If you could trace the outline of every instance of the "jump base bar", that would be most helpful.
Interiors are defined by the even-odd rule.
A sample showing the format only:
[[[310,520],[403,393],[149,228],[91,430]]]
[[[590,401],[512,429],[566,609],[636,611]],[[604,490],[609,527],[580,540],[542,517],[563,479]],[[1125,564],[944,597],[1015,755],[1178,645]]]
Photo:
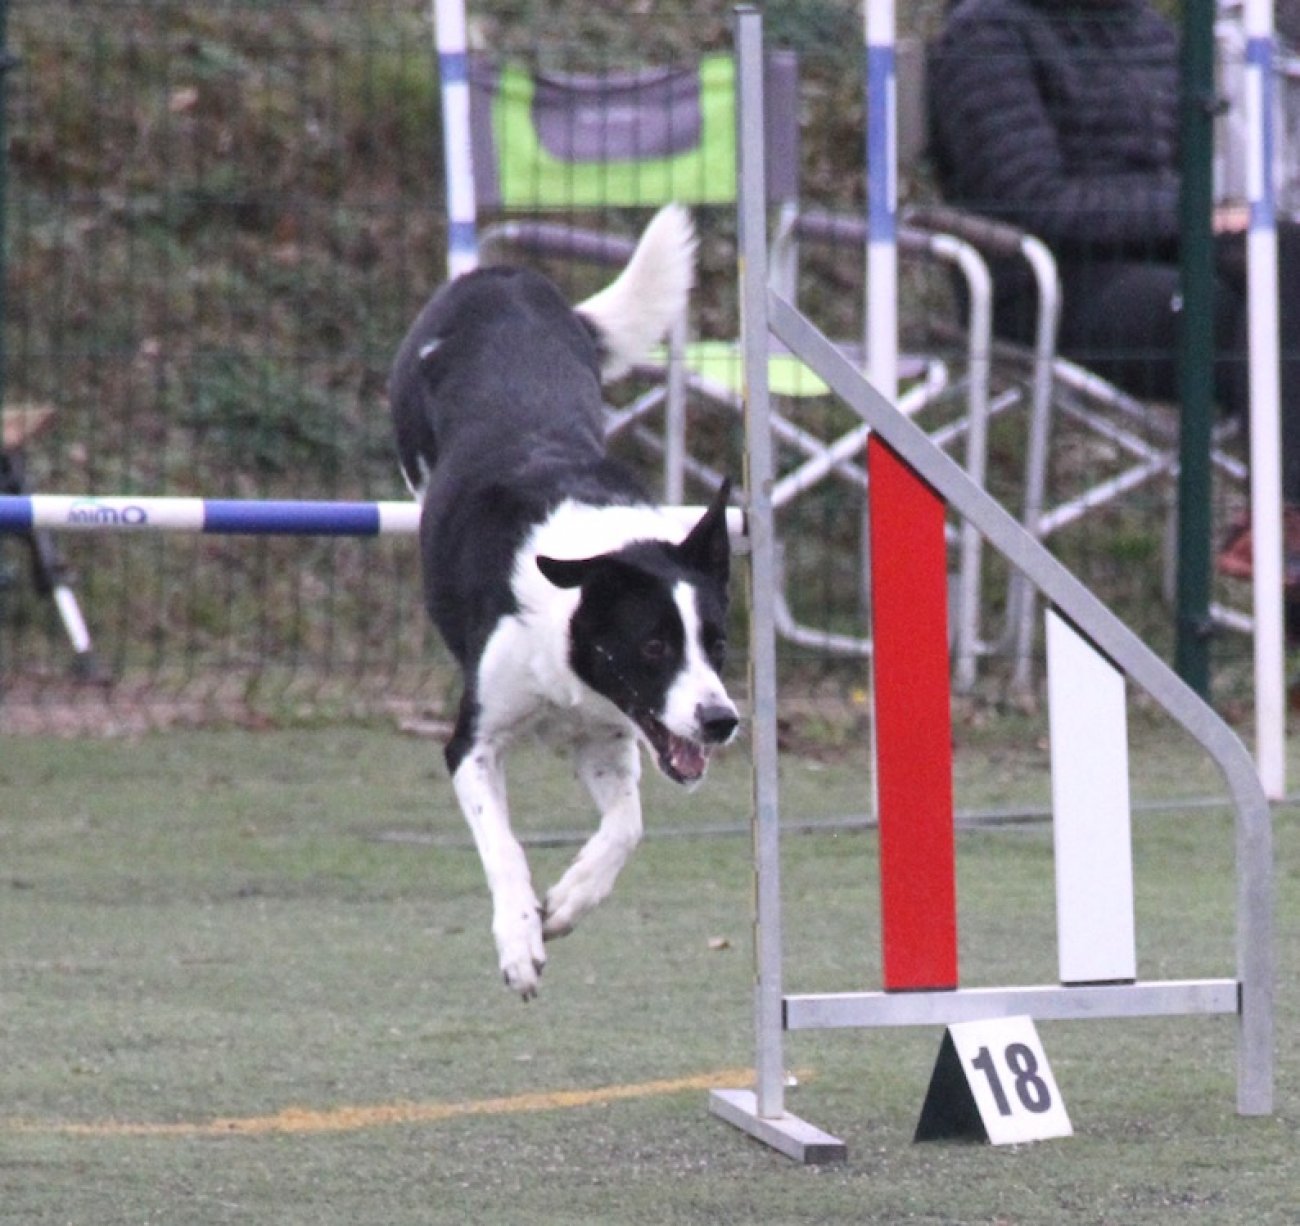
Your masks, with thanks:
[[[816,1165],[844,1161],[847,1155],[846,1145],[843,1141],[786,1112],[776,1117],[766,1118],[758,1114],[756,1097],[753,1091],[721,1089],[710,1092],[710,1112],[796,1161],[806,1165]]]
[[[1237,1014],[1240,1008],[1238,983],[1234,980],[1213,979],[1068,986],[1050,985],[925,992],[876,992],[786,996],[784,1003],[785,1027],[788,1031],[858,1027],[916,1026],[1025,1015],[1041,1020],[1063,1020],[1157,1016],[1180,1014]]]

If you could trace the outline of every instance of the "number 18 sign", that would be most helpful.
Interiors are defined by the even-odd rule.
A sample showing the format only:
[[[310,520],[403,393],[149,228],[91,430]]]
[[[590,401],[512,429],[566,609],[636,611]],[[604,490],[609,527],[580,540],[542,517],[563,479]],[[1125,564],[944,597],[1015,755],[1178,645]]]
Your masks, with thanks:
[[[950,1024],[945,1034],[914,1137],[915,1141],[961,1137],[984,1140],[999,1146],[1072,1135],[1071,1124],[1031,1017],[1012,1017]]]

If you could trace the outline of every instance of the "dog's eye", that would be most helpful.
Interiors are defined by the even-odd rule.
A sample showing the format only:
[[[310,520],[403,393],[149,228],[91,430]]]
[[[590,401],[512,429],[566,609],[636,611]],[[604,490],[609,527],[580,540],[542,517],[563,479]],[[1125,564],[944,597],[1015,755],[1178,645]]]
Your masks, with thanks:
[[[725,662],[727,650],[727,641],[725,637],[719,636],[706,644],[706,651],[710,662],[716,670],[720,670]]]
[[[663,638],[651,638],[642,643],[641,652],[645,660],[658,661],[664,659],[668,653],[668,644]]]

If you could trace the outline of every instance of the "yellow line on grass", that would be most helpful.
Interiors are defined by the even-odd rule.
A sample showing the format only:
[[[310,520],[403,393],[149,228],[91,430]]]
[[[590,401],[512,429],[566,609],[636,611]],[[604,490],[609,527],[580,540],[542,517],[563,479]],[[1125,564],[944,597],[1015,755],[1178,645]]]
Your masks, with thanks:
[[[382,1105],[341,1107],[325,1110],[291,1107],[270,1115],[219,1119],[203,1122],[152,1123],[110,1120],[88,1123],[15,1121],[8,1126],[13,1130],[90,1137],[204,1137],[343,1132],[396,1125],[427,1124],[461,1117],[503,1115],[609,1105],[614,1102],[752,1084],[753,1070],[734,1069],[685,1077],[587,1089],[527,1093],[503,1097],[444,1103],[397,1103]]]

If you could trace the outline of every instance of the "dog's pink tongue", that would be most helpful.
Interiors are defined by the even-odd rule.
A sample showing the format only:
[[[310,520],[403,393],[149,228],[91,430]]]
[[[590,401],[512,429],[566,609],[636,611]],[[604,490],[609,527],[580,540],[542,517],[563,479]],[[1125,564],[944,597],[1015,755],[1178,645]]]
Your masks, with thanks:
[[[700,746],[685,738],[673,737],[670,751],[670,764],[674,772],[684,781],[697,781],[704,775],[708,762],[707,754]]]

